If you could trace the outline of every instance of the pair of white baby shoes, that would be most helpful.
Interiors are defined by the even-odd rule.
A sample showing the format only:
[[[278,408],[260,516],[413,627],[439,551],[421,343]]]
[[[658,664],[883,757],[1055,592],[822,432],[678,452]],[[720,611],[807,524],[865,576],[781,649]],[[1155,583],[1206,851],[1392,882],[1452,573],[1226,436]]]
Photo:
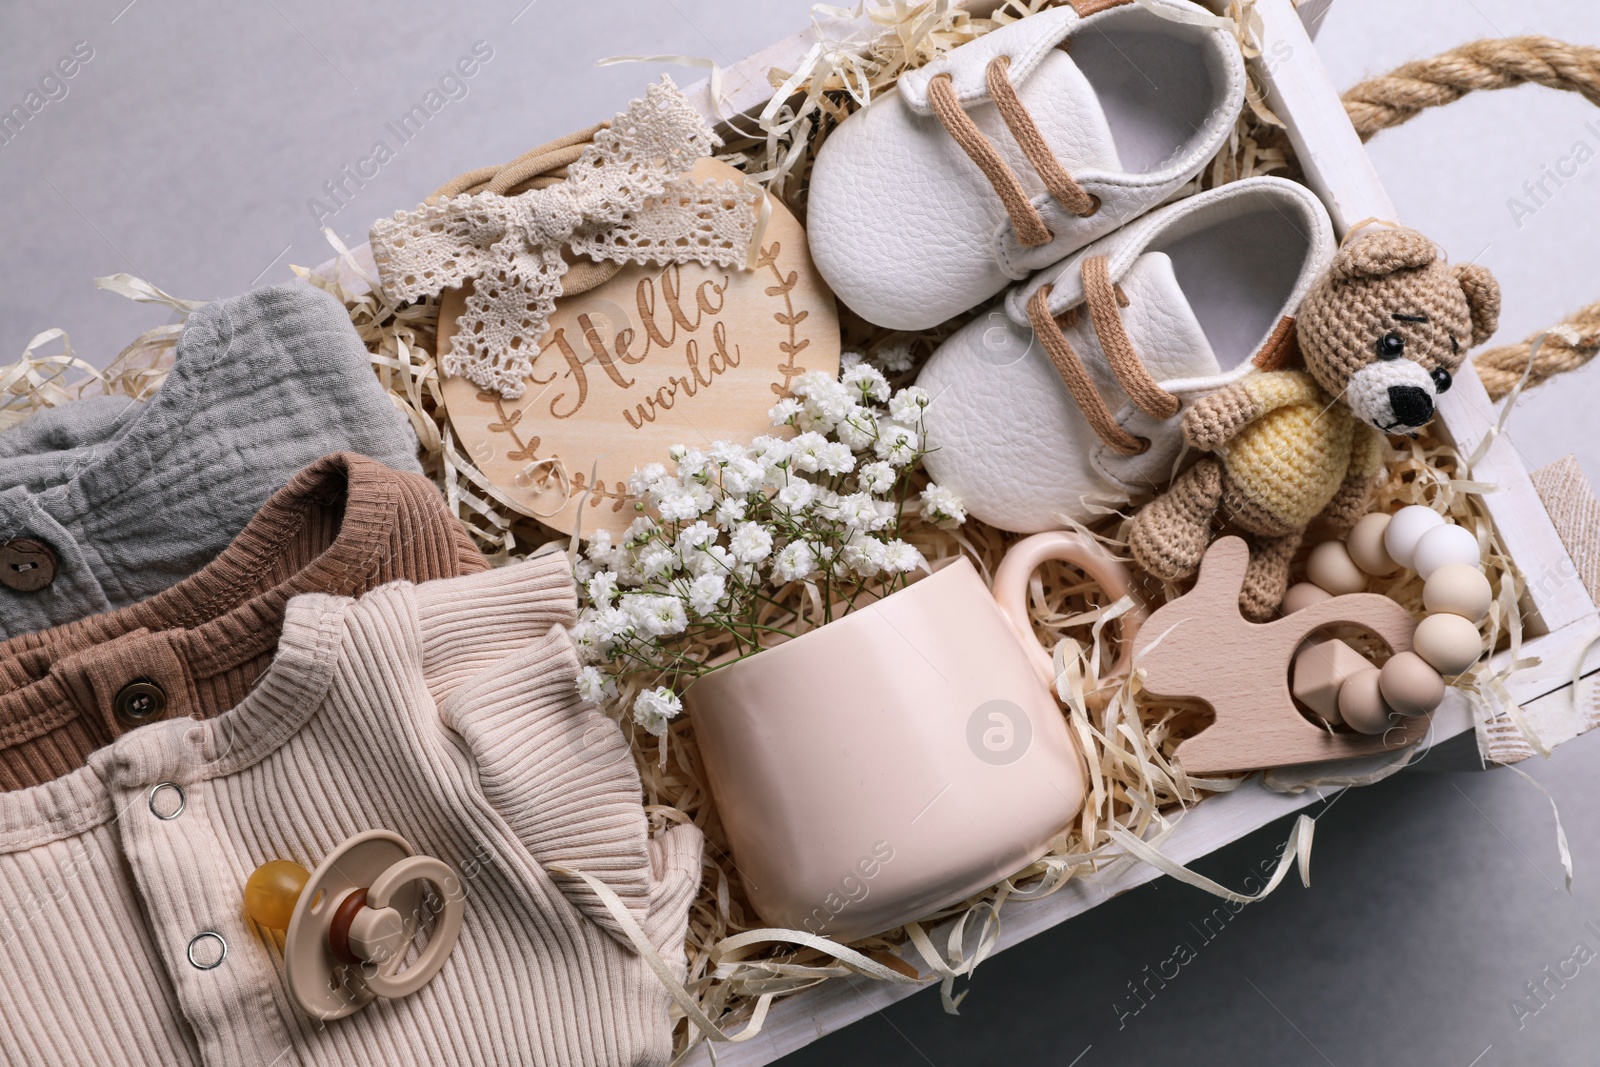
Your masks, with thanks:
[[[1331,259],[1336,244],[1325,208],[1305,186],[1275,178],[1246,179],[1157,208],[1198,173],[1225,143],[1243,104],[1245,77],[1239,45],[1211,14],[1186,0],[1078,0],[1000,28],[902,77],[895,90],[844,121],[825,141],[812,171],[807,222],[813,258],[838,297],[868,321],[899,330],[924,330],[978,305],[1012,284],[1005,298],[939,347],[918,379],[933,397],[927,412],[930,474],[961,496],[970,514],[1000,528],[1028,532],[1079,522],[1169,482],[1182,451],[1181,414],[1189,403],[1286,354],[1298,301]]]

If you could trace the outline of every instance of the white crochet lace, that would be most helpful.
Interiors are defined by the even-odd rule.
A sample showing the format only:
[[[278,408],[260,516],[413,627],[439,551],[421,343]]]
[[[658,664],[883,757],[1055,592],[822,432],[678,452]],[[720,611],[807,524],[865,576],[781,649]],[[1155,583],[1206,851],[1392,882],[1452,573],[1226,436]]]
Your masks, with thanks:
[[[409,301],[472,281],[474,289],[457,321],[450,352],[442,362],[443,373],[462,376],[509,399],[521,397],[567,270],[561,247],[605,262],[742,266],[753,238],[763,191],[734,181],[697,183],[683,173],[720,142],[669,79],[664,77],[595,136],[560,184],[507,197],[492,193],[468,194],[430,203],[373,224],[370,240],[384,290],[396,301]]]

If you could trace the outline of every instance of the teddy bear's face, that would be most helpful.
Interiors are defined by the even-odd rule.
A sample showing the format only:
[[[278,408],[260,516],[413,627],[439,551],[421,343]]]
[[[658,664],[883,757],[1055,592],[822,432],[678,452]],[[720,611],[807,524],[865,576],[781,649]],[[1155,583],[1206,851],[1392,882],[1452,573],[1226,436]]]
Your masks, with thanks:
[[[1433,419],[1439,395],[1447,391],[1469,348],[1493,334],[1499,301],[1498,286],[1486,269],[1472,263],[1450,267],[1439,259],[1432,244],[1413,230],[1375,230],[1355,240],[1338,254],[1330,271],[1304,300],[1297,321],[1300,346],[1308,369],[1325,390],[1342,401],[1356,417],[1388,434],[1412,434]]]

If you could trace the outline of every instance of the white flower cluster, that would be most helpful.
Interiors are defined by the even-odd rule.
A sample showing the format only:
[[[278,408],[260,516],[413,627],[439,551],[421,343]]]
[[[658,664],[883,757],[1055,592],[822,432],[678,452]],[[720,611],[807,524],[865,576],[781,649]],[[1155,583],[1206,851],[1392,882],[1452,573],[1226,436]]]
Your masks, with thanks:
[[[599,531],[577,564],[583,609],[572,635],[589,664],[577,679],[580,697],[598,704],[617,697],[619,676],[643,671],[688,681],[710,668],[682,652],[694,638],[715,630],[732,635],[736,655],[751,655],[783,631],[765,623],[774,592],[793,582],[811,583],[824,607],[847,602],[869,582],[892,589],[926,562],[918,550],[898,536],[912,469],[926,452],[924,424],[929,395],[915,386],[893,393],[879,369],[854,361],[836,378],[821,372],[806,373],[790,385],[792,394],[770,409],[773,425],[793,427],[794,437],[760,436],[747,446],[718,443],[706,450],[677,447],[670,451],[676,470],[655,463],[635,471],[628,485],[642,513],[618,539]],[[632,710],[635,721],[658,736],[683,707],[676,693],[659,684],[637,695]],[[950,527],[965,520],[965,511],[953,492],[930,484],[920,494],[922,517]]]

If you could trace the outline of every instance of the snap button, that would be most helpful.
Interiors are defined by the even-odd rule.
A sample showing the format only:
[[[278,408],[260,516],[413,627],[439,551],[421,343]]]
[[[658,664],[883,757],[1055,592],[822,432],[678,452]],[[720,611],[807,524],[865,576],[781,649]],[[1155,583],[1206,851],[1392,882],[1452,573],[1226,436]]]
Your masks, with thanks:
[[[166,708],[166,694],[160,686],[147,679],[138,679],[124,686],[114,697],[113,709],[118,719],[126,725],[136,727],[160,718]]]
[[[174,819],[183,812],[186,806],[186,795],[183,789],[174,782],[161,782],[152,787],[149,793],[147,802],[150,811],[155,817],[164,821]]]
[[[191,965],[200,970],[207,971],[220,966],[228,954],[228,943],[219,933],[212,931],[204,931],[192,938],[187,947],[187,958]]]
[[[58,571],[58,562],[54,551],[42,541],[28,537],[18,537],[0,543],[0,583],[15,592],[30,593],[42,590],[51,584]]]

